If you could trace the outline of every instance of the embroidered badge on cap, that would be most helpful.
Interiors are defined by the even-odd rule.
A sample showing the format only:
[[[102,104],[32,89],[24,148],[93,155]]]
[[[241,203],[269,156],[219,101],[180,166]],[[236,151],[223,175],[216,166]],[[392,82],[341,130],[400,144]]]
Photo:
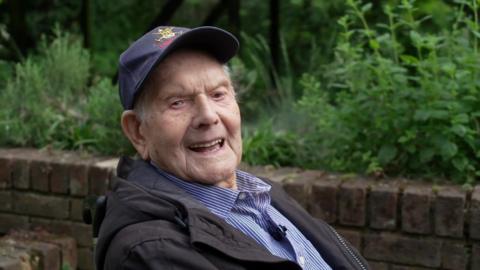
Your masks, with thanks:
[[[155,41],[158,47],[163,48],[164,48],[170,44],[175,38],[184,33],[181,31],[175,32],[172,27],[167,27],[165,28],[159,28],[156,32],[152,33],[159,36],[155,39]]]

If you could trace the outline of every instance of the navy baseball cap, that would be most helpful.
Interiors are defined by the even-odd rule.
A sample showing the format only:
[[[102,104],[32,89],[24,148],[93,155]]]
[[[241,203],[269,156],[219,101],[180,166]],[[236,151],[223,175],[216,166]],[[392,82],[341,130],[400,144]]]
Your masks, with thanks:
[[[122,105],[125,110],[133,109],[135,99],[139,94],[147,78],[157,65],[172,52],[181,48],[187,48],[196,49],[207,52],[218,60],[222,64],[226,63],[237,53],[239,46],[238,40],[230,33],[222,29],[216,27],[206,26],[190,29],[181,27],[165,26],[160,26],[147,33],[137,40],[125,51],[121,55],[119,61],[119,92]]]

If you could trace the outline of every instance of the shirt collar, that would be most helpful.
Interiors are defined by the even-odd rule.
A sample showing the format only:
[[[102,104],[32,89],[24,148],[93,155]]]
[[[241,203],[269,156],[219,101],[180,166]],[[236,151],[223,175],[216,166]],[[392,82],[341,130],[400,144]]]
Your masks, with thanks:
[[[236,202],[238,195],[242,192],[252,193],[257,194],[270,192],[271,186],[255,176],[240,170],[236,170],[237,190],[219,187],[218,186],[208,185],[183,180],[173,175],[162,170],[153,163],[152,164],[156,169],[158,173],[179,187],[186,191],[186,192],[206,206],[210,211],[223,219],[227,218]]]

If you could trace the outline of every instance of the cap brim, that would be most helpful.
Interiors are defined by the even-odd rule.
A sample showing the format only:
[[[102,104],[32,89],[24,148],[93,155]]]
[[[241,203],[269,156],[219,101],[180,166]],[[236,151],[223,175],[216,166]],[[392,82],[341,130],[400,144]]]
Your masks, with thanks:
[[[181,35],[172,42],[163,52],[161,58],[163,58],[173,51],[182,48],[189,48],[203,50],[215,57],[220,62],[223,64],[232,58],[238,52],[239,43],[235,36],[234,36],[228,32],[216,27],[207,26],[195,28],[190,30]]]

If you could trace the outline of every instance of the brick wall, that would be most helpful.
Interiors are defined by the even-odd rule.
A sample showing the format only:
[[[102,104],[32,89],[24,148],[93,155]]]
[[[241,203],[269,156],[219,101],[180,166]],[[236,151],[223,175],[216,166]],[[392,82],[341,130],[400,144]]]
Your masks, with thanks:
[[[368,259],[373,269],[386,270],[459,269],[480,270],[480,184],[472,190],[462,190],[459,186],[422,184],[418,181],[394,180],[385,181],[330,174],[319,171],[304,171],[292,168],[250,167],[244,166],[245,170],[282,183],[287,191],[314,216],[323,219],[332,225]],[[82,205],[84,196],[102,194],[109,189],[110,179],[114,172],[117,159],[93,157],[73,152],[42,151],[29,149],[0,149],[0,235],[12,229],[29,229],[43,227],[54,233],[72,236],[77,242],[78,269],[93,269],[91,227],[82,223]]]
[[[77,251],[76,242],[71,236],[60,236],[52,234],[44,230],[10,230],[9,234],[0,238],[0,270],[7,270],[72,270],[76,268],[77,264]]]
[[[82,220],[83,198],[88,195],[96,195],[103,194],[108,188],[108,184],[116,159],[110,163],[108,159],[89,156],[73,152],[43,151],[31,149],[0,149],[0,234],[4,234],[13,229],[27,229],[44,228],[53,233],[71,236],[76,240],[77,246],[78,269],[93,269],[92,234],[91,226],[84,224]]]

